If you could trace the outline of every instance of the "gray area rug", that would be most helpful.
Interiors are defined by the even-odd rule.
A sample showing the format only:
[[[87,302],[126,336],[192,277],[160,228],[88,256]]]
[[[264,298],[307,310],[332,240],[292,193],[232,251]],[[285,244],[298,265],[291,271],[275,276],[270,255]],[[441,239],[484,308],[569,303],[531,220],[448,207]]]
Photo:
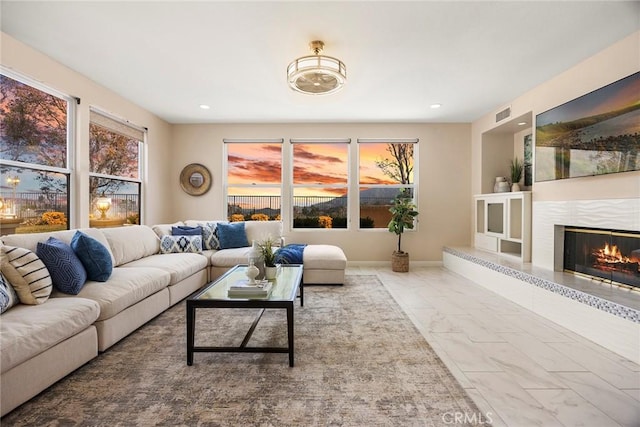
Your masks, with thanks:
[[[295,307],[295,367],[289,368],[287,354],[217,353],[195,353],[193,366],[186,366],[185,303],[180,303],[150,322],[98,357],[3,418],[2,426],[16,425],[184,426],[441,426],[455,413],[478,414],[478,409],[376,277],[348,276],[344,287],[305,287],[305,307]],[[196,345],[238,345],[256,314],[257,310],[199,309],[197,313]],[[286,310],[272,310],[265,313],[249,344],[286,346]]]

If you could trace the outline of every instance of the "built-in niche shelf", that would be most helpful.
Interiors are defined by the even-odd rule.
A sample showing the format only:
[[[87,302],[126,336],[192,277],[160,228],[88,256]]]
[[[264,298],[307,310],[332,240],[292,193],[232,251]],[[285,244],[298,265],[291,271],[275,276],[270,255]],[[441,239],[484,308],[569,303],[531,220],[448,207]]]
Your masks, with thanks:
[[[474,195],[475,234],[473,243],[476,248],[507,255],[517,258],[523,262],[531,262],[531,191],[521,191],[519,192],[497,193]]]

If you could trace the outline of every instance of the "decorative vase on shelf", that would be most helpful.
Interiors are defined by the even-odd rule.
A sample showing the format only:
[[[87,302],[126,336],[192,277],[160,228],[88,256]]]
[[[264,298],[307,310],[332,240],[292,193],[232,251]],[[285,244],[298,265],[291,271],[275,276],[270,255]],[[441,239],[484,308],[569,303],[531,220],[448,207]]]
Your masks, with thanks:
[[[497,177],[495,178],[494,191],[495,193],[499,192],[503,192],[501,190],[501,186],[503,186],[506,181],[506,178],[504,177]]]
[[[519,184],[519,183],[516,182],[512,184],[511,189],[512,192],[516,192],[521,191]]]

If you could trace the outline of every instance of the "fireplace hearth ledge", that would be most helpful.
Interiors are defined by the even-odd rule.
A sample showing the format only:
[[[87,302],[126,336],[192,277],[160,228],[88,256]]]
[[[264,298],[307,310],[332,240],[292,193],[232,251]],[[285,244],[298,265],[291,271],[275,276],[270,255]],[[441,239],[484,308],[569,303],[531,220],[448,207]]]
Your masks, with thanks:
[[[566,273],[542,269],[509,257],[467,247],[461,248],[444,247],[443,252],[443,263],[444,267],[495,293],[499,296],[511,301],[536,314],[634,362],[640,365],[640,292],[619,288],[610,284],[604,284]]]
[[[640,324],[640,292],[621,288],[614,290],[630,300],[623,303],[613,302],[601,296],[588,293],[583,290],[575,289],[546,278],[524,271],[514,263],[505,260],[495,261],[490,260],[493,254],[485,254],[473,248],[459,248],[443,247],[444,252],[521,281],[549,291],[629,321]],[[606,287],[610,289],[616,285],[593,283],[594,287]],[[562,275],[573,276],[567,273],[560,273]],[[553,275],[554,271],[549,273]],[[589,279],[580,279],[586,281]]]

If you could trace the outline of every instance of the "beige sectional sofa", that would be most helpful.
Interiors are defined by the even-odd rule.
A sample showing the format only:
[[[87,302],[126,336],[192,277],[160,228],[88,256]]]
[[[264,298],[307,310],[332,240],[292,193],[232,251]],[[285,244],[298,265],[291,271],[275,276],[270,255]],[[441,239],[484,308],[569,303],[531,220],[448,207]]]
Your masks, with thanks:
[[[160,236],[171,233],[171,227],[177,225],[195,226],[206,221],[190,220],[174,224],[157,225],[152,227],[142,225],[100,229],[81,229],[82,232],[97,240],[107,248],[112,258],[113,272],[106,282],[87,281],[77,295],[70,295],[54,290],[47,301],[38,305],[19,304],[0,315],[0,403],[2,416],[90,360],[153,318],[236,265],[246,262],[251,247],[216,250],[205,250],[199,253],[160,253]],[[319,283],[343,283],[346,260],[341,250],[335,247],[317,248],[309,251],[312,255],[309,260],[312,279]],[[77,230],[46,233],[9,235],[1,238],[3,246],[29,249],[35,253],[38,242],[45,242],[51,235],[69,244]],[[278,239],[282,242],[282,223],[278,221],[247,221],[245,227],[248,241],[259,241],[269,237]]]

